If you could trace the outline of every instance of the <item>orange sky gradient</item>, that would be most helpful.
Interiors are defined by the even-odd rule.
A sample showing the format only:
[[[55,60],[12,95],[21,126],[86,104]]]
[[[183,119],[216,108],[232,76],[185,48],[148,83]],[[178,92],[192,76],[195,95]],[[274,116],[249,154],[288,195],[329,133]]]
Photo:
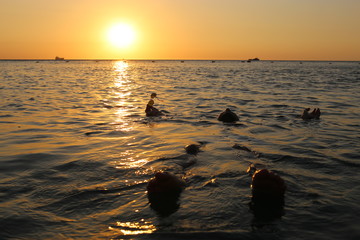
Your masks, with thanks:
[[[360,61],[360,0],[354,0],[154,0],[63,0],[59,1],[47,0],[0,0],[0,59],[53,59],[58,56],[68,59],[220,59],[233,60],[255,58],[274,60],[337,60]],[[135,34],[134,41],[127,47],[117,48],[108,40],[108,30],[112,25],[124,23],[133,27]]]

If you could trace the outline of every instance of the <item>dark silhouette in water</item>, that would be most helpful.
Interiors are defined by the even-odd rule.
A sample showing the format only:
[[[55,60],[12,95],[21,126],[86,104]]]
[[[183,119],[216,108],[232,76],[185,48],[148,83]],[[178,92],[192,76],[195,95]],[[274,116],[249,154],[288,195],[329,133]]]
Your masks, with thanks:
[[[181,193],[185,188],[186,184],[184,180],[171,173],[164,171],[160,171],[155,174],[155,177],[150,180],[147,186],[147,194],[150,205],[150,207],[154,210],[161,216],[167,216],[177,211],[180,206],[178,201]],[[157,159],[162,161],[173,160],[173,163],[181,167],[181,171],[184,175],[186,169],[196,163],[196,155],[200,152],[200,148],[206,143],[202,142],[198,142],[198,144],[189,144],[184,147],[186,154],[181,155],[173,158],[165,158]]]
[[[256,219],[267,220],[271,220],[276,218],[280,218],[284,213],[283,209],[284,203],[284,196],[286,189],[286,185],[284,181],[281,177],[274,173],[266,169],[256,170],[255,166],[251,165],[248,170],[249,174],[253,172],[252,179],[251,187],[252,191],[252,196],[251,201],[249,205]]]
[[[197,155],[200,151],[200,148],[202,144],[190,144],[184,147],[186,152],[189,154],[193,155]]]
[[[185,187],[185,181],[170,173],[160,171],[155,174],[155,177],[150,180],[147,186],[147,194],[150,205],[151,208],[155,211],[161,216],[168,216],[177,211],[179,207],[179,198],[181,193]]]
[[[306,108],[305,110],[304,108],[303,114],[302,112],[301,118],[305,120],[314,119],[319,119],[321,114],[320,109],[318,108],[314,108],[314,110],[310,113],[309,114],[310,108]]]
[[[239,117],[233,112],[228,108],[218,116],[218,120],[220,121],[227,122],[234,122],[239,121]]]
[[[155,104],[154,99],[155,97],[156,99],[157,95],[156,93],[152,93],[151,96],[151,98],[148,103],[146,107],[145,112],[147,117],[155,116],[159,116],[163,115],[163,113],[153,106]]]

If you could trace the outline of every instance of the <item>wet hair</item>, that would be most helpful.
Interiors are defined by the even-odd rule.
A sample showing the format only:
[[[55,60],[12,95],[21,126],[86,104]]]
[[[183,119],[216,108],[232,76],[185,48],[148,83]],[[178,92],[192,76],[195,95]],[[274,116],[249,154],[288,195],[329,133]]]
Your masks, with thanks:
[[[154,96],[155,97],[158,95],[156,93],[152,93],[151,96],[152,98]]]

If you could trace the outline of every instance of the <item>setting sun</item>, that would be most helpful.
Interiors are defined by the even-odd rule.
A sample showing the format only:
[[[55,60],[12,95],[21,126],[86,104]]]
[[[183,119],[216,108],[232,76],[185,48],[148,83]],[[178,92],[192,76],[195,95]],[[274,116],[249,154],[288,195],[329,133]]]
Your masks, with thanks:
[[[0,59],[53,59],[56,55],[68,59],[208,59],[237,60],[258,57],[262,60],[339,60],[356,61],[360,60],[360,31],[358,31],[360,19],[358,12],[360,0],[339,0],[328,1],[324,0],[314,1],[271,1],[267,0],[249,1],[230,1],[226,4],[219,0],[208,1],[160,0],[155,1],[143,0],[130,1],[126,0],[76,1],[69,0],[59,1],[38,0],[34,1],[10,1],[0,0],[0,22],[12,24],[0,24]]]
[[[121,23],[121,24],[114,25],[109,29],[108,34],[108,39],[111,44],[116,47],[123,48],[128,47],[133,44],[133,43],[135,39],[135,32],[133,28],[130,25]]]

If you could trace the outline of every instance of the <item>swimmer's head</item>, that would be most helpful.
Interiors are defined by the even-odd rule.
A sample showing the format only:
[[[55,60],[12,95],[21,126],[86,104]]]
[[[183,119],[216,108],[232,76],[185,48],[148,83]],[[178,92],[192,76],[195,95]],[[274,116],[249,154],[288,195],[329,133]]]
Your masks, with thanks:
[[[158,95],[156,93],[152,93],[151,96],[151,98],[154,98]]]

